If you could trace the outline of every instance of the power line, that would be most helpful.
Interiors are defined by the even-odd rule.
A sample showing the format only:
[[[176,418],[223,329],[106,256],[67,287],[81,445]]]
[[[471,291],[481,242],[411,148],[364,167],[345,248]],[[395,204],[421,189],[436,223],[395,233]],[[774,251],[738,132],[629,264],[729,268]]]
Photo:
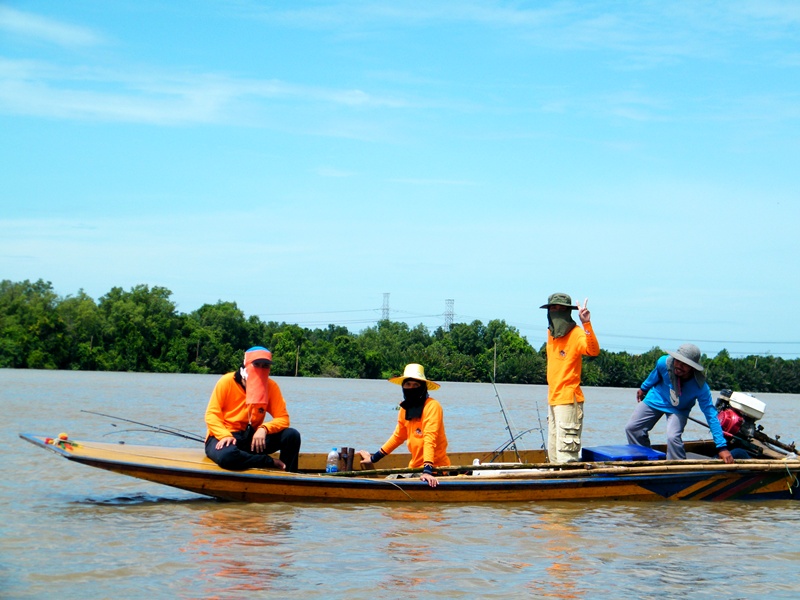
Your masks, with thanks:
[[[343,313],[364,312],[374,312],[381,309],[377,309],[372,308],[368,309],[341,310],[337,311],[310,311],[306,312],[284,313],[259,313],[254,316],[289,316],[300,315],[335,314]]]
[[[780,345],[800,345],[800,341],[751,341],[723,340],[709,340],[697,339],[696,342],[703,343],[745,344],[757,344]],[[607,338],[630,339],[635,339],[650,340],[655,338],[653,336],[617,335],[604,333],[602,337]],[[682,339],[657,337],[659,340],[666,341],[671,341],[682,342],[686,340]]]
[[[482,320],[477,317],[466,315],[456,315],[453,310],[453,299],[446,300],[445,313],[422,314],[400,309],[389,309],[389,293],[384,293],[382,308],[375,308],[329,311],[311,311],[303,312],[260,314],[256,316],[270,318],[291,316],[360,313],[379,313],[382,320],[391,320],[409,323],[415,320],[439,318],[444,317],[444,329],[449,332],[457,316],[461,319]],[[633,344],[624,346],[617,344],[603,345],[604,349],[611,351],[630,352],[646,352],[664,342],[685,342],[683,338],[668,338],[651,335],[635,335],[602,333],[603,339],[622,340],[637,340],[650,342],[654,345],[647,348]],[[729,340],[693,339],[696,343],[730,345],[761,346],[800,346],[800,341],[783,341]],[[296,325],[314,327],[332,325],[364,325],[377,323],[374,316],[355,319],[339,320],[335,323],[318,320],[297,320]],[[768,355],[779,357],[797,356],[798,352],[787,351],[774,353],[769,351],[745,351],[725,349],[731,356]],[[542,331],[544,327],[523,323],[513,323],[503,320],[509,325],[521,331],[526,330]]]

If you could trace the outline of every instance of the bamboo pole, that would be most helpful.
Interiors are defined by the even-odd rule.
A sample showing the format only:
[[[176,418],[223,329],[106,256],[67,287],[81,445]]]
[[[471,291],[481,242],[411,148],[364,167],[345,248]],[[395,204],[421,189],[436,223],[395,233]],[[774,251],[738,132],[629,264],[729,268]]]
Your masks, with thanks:
[[[548,471],[500,473],[493,477],[499,479],[536,479],[559,478],[582,478],[600,475],[648,475],[689,473],[701,471],[717,473],[734,472],[744,473],[763,472],[785,472],[789,475],[797,476],[800,471],[800,465],[795,465],[793,469],[786,464],[767,464],[741,465],[720,463],[715,465],[707,464],[684,465],[642,466],[635,467],[615,466],[604,467],[588,470],[567,470],[548,472]]]
[[[440,467],[435,470],[452,475],[467,474],[473,471],[526,471],[523,473],[501,474],[508,477],[537,478],[553,478],[583,476],[606,474],[667,473],[700,471],[765,471],[786,470],[790,472],[800,471],[800,460],[766,460],[752,459],[738,460],[732,464],[727,464],[719,460],[623,461],[554,464],[546,463],[527,463],[472,465]],[[342,477],[377,477],[398,474],[413,474],[422,472],[422,468],[396,468],[340,472],[326,475]]]

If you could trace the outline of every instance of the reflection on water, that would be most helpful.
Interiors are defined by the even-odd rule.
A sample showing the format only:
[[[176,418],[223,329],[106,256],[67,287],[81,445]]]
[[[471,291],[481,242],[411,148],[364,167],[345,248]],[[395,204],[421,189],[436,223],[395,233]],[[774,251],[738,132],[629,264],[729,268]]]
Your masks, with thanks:
[[[130,598],[242,598],[291,596],[309,598],[505,598],[534,597],[570,599],[663,598],[795,598],[795,569],[800,559],[800,543],[793,534],[800,524],[797,502],[741,503],[624,503],[608,502],[468,505],[415,503],[350,505],[224,503],[68,462],[18,439],[17,432],[70,435],[98,439],[113,430],[108,421],[80,412],[87,409],[203,433],[202,415],[216,376],[68,373],[0,370],[0,404],[11,422],[4,433],[7,446],[0,489],[0,596],[12,598],[79,596],[83,599]],[[305,451],[326,451],[335,445],[374,449],[386,439],[396,420],[397,387],[380,381],[308,380],[281,380],[294,425],[302,432]],[[495,448],[507,436],[492,387],[478,384],[445,384],[436,394],[444,406],[451,448],[455,451]],[[632,390],[587,389],[586,445],[624,442],[623,428],[634,403]],[[544,397],[541,386],[497,386],[516,431],[533,426]],[[797,396],[759,395],[767,404],[764,428],[788,441],[800,428]],[[183,446],[192,442],[136,432],[114,435],[128,442]],[[526,449],[539,447],[538,433],[526,438]],[[689,435],[701,436],[706,432],[698,425]]]
[[[380,588],[389,592],[407,587],[418,589],[432,588],[437,580],[435,570],[436,558],[428,541],[433,537],[445,522],[444,517],[435,510],[422,511],[417,508],[402,505],[385,509],[383,514],[391,525],[381,535],[385,541],[385,545],[381,550],[393,567],[386,570],[384,578],[379,583]],[[414,565],[424,565],[425,569],[418,569]]]
[[[538,597],[572,599],[583,598],[586,591],[581,582],[587,577],[591,577],[593,569],[585,563],[581,555],[582,540],[570,517],[570,513],[565,511],[554,511],[538,513],[538,523],[532,526],[534,537],[532,543],[540,544],[549,563],[545,568],[545,579],[533,579],[525,588]]]
[[[192,537],[186,545],[179,548],[199,570],[197,577],[207,585],[207,589],[215,591],[211,597],[237,597],[239,593],[266,592],[275,587],[275,581],[284,576],[287,563],[280,560],[280,547],[284,540],[290,538],[291,520],[282,518],[277,522],[270,518],[274,514],[265,512],[251,505],[223,505],[212,510],[202,510],[192,522]]]

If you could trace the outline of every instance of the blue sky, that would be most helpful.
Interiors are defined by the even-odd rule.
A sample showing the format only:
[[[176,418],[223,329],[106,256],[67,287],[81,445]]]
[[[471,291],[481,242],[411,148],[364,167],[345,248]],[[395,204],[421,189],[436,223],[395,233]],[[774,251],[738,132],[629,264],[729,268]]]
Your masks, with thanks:
[[[115,286],[156,285],[170,289],[181,313],[221,300],[236,302],[246,315],[316,327],[338,322],[357,332],[379,319],[387,292],[391,318],[434,328],[444,323],[446,299],[453,299],[454,321],[505,319],[538,348],[545,339],[545,314],[537,308],[556,290],[587,299],[602,348],[635,353],[692,341],[708,354],[800,356],[800,332],[792,317],[800,290],[798,274],[800,197],[800,3],[763,0],[668,2],[497,2],[485,1],[397,2],[115,1],[48,1],[0,2],[0,279],[50,281],[62,297],[83,291],[97,299]]]

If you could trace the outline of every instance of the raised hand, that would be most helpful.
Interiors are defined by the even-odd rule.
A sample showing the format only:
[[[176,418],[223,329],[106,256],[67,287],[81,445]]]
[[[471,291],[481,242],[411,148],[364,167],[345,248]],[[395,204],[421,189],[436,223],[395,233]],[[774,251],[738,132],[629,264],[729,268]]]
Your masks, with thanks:
[[[590,321],[590,312],[587,307],[588,303],[588,298],[585,298],[583,307],[581,307],[580,303],[577,304],[578,314],[581,322],[586,323]]]

